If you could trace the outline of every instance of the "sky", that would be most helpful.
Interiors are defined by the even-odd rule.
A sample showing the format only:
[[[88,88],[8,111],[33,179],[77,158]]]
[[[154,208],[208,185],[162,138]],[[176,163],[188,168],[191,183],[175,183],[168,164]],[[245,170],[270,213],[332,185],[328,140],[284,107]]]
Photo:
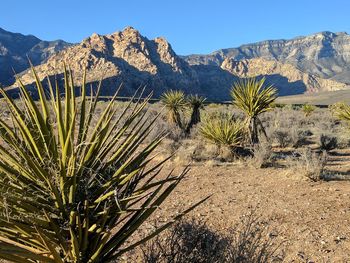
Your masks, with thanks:
[[[243,1],[235,0],[176,0],[171,1],[165,0],[93,0],[59,0],[1,0],[0,27],[8,31],[34,35],[44,40],[62,39],[68,42],[77,43],[94,33],[107,34],[122,30],[127,26],[131,26],[140,31],[142,35],[150,39],[160,36],[165,37],[171,44],[176,53],[181,55],[196,54],[206,54],[222,48],[236,47],[240,45],[270,39],[288,39],[298,36],[307,35],[323,31],[342,32],[344,31],[350,33],[350,0],[247,0]]]

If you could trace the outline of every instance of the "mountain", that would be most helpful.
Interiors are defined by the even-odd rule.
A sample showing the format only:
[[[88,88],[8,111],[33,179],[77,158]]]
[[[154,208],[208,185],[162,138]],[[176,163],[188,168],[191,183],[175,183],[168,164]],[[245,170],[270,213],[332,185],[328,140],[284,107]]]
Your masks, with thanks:
[[[167,41],[161,37],[151,40],[143,36],[135,29],[127,26],[123,31],[107,35],[94,34],[75,45],[70,46],[50,56],[41,64],[35,67],[40,79],[57,76],[62,79],[63,63],[67,63],[74,73],[77,85],[82,82],[82,74],[85,68],[87,69],[87,82],[94,84],[103,78],[102,95],[112,95],[119,85],[123,86],[120,95],[131,96],[139,86],[146,86],[147,92],[154,91],[155,98],[159,96],[167,89],[180,89],[188,93],[196,93],[207,97],[212,100],[227,100],[233,83],[241,78],[256,77],[265,77],[268,84],[272,84],[277,88],[280,95],[289,95],[348,89],[349,85],[343,82],[336,81],[336,76],[341,76],[346,70],[346,40],[341,41],[339,37],[348,38],[347,34],[322,33],[307,37],[294,39],[289,41],[285,40],[269,41],[243,46],[239,48],[221,50],[209,55],[178,56]],[[25,85],[33,86],[33,78],[31,73],[28,69],[19,74]],[[331,45],[326,42],[332,42],[336,46],[339,53],[329,51]],[[328,71],[321,63],[330,64]],[[322,55],[324,59],[328,53],[329,60],[321,59]],[[321,48],[319,45],[328,46],[328,52],[325,47]],[[331,74],[331,70],[339,75]],[[329,72],[322,76],[322,72]]]
[[[214,65],[221,66],[224,60],[228,58],[236,60],[258,58],[262,58],[266,60],[274,60],[283,63],[290,64],[302,71],[322,78],[331,79],[345,83],[350,83],[350,35],[344,32],[336,33],[327,31],[303,37],[299,37],[289,40],[270,40],[251,44],[243,45],[237,48],[222,49],[207,55],[192,55],[183,57],[190,65]]]
[[[328,79],[324,79],[302,71],[290,64],[286,64],[273,60],[266,60],[261,58],[245,59],[237,61],[232,58],[227,58],[221,63],[221,68],[240,78],[261,77],[265,77],[268,83],[270,83],[279,88],[279,95],[289,95],[305,93],[311,93],[323,91],[329,91],[342,90],[347,88],[347,85],[343,83]]]
[[[168,89],[181,89],[188,92],[200,92],[197,74],[186,62],[175,54],[170,45],[165,39],[160,37],[153,40],[149,40],[132,27],[127,27],[123,31],[114,33],[109,35],[101,35],[95,34],[85,39],[79,44],[70,47],[52,56],[44,63],[36,67],[36,71],[41,79],[50,76],[62,74],[63,68],[63,63],[66,62],[73,71],[78,85],[82,80],[82,74],[85,68],[87,69],[87,81],[93,83],[103,79],[102,94],[107,95],[113,94],[118,86],[122,83],[121,95],[129,95],[133,94],[135,90],[141,86],[146,86],[148,92],[152,90],[158,96]],[[21,78],[25,84],[31,84],[33,80],[30,69],[21,74]]]
[[[14,81],[14,75],[13,70],[18,73],[28,68],[29,66],[28,57],[35,66],[44,62],[53,54],[71,45],[68,43],[61,40],[51,41],[44,41],[34,36],[30,35],[26,36],[18,33],[12,33],[0,28],[0,84],[5,85],[11,85]]]

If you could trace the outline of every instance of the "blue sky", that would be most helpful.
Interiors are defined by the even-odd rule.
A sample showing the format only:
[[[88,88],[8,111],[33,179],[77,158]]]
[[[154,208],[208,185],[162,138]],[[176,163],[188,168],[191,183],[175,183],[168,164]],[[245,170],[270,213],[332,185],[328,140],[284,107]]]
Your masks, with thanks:
[[[135,27],[144,35],[151,39],[158,36],[163,36],[171,43],[173,48],[178,54],[209,53],[218,49],[269,39],[291,38],[296,36],[305,35],[326,30],[336,32],[345,31],[350,33],[350,0],[247,0],[243,1],[233,0],[217,0],[213,1],[205,0],[178,0],[174,1],[160,0],[100,0],[96,1],[88,0],[62,0],[58,1],[42,0],[1,0],[0,27],[13,32],[19,32],[25,34],[32,34],[42,39],[48,40],[61,39],[71,42],[78,42],[95,32],[101,34],[106,34],[121,30],[128,25]]]

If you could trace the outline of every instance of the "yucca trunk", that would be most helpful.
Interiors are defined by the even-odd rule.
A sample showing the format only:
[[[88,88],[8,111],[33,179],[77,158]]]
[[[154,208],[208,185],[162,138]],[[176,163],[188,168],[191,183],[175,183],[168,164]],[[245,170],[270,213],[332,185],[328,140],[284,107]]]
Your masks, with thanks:
[[[257,144],[260,142],[259,138],[259,134],[262,133],[267,141],[269,141],[266,131],[261,121],[258,117],[254,116],[256,117],[249,117],[246,119],[247,131],[249,143],[254,144],[252,145]]]
[[[181,117],[180,113],[176,110],[170,110],[168,113],[168,121],[169,123],[178,127],[182,129],[183,127],[181,119]]]
[[[193,107],[191,115],[190,120],[186,128],[186,133],[190,133],[191,130],[194,125],[198,124],[201,120],[200,111],[200,107],[194,106],[196,107]]]

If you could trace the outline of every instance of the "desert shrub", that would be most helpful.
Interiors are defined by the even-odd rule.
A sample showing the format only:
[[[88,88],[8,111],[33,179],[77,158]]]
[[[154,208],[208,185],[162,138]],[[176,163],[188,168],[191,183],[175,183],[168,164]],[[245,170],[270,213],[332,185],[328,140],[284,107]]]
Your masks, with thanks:
[[[208,227],[205,223],[193,220],[188,222],[180,222],[173,227],[163,235],[157,237],[146,245],[142,247],[142,262],[149,263],[194,263],[192,262],[205,263],[224,262],[227,257],[228,246],[230,245],[229,240],[210,229]]]
[[[167,134],[166,132],[167,138],[168,138],[176,142],[178,142],[185,138],[186,135],[185,134],[184,130],[178,127],[171,127],[173,128],[168,127],[170,128],[166,130]]]
[[[280,147],[284,148],[288,146],[293,147],[298,147],[302,145],[306,142],[306,138],[311,133],[307,130],[299,130],[296,128],[291,128],[287,129],[283,129],[275,130],[272,134],[272,139],[276,142],[277,142]]]
[[[228,115],[224,115],[214,116],[210,116],[205,119],[199,129],[199,131],[203,138],[215,144],[220,148],[224,155],[228,154],[229,155],[234,154],[236,149],[242,142],[244,135],[243,130],[243,126],[242,121],[233,119]]]
[[[245,113],[245,124],[248,136],[250,143],[254,144],[259,142],[259,133],[262,133],[267,139],[267,135],[263,125],[258,116],[263,113],[272,109],[272,105],[277,97],[277,90],[271,86],[265,86],[265,77],[259,80],[254,78],[250,79],[245,79],[238,82],[234,83],[231,93],[232,101],[233,105]]]
[[[162,140],[161,135],[149,143],[143,143],[153,126],[154,121],[148,124],[145,118],[144,110],[147,106],[150,95],[144,100],[134,104],[127,103],[119,118],[114,118],[118,110],[114,101],[117,95],[101,110],[100,114],[96,115],[97,95],[87,98],[85,82],[81,86],[79,99],[76,95],[72,73],[64,71],[64,102],[61,102],[60,87],[49,85],[49,98],[46,94],[34,70],[33,72],[40,101],[36,104],[27,89],[19,82],[23,107],[19,108],[16,101],[12,100],[3,88],[0,91],[14,120],[10,126],[0,118],[0,136],[1,140],[0,155],[0,190],[2,194],[0,200],[0,258],[14,262],[111,262],[119,259],[120,255],[150,239],[172,223],[167,222],[142,239],[127,243],[133,235],[157,209],[185,175],[187,169],[179,176],[170,175],[161,181],[156,179],[164,162],[150,164],[151,155]],[[180,218],[182,214],[177,214],[174,219]]]
[[[297,170],[300,173],[313,181],[318,181],[324,178],[325,171],[324,170],[325,166],[327,162],[327,154],[324,150],[321,154],[314,152],[309,148],[304,148],[298,152],[299,157],[293,157],[291,161],[291,166]]]
[[[338,147],[337,146],[338,142],[337,137],[327,135],[323,134],[321,134],[320,139],[320,148],[323,150],[329,151],[334,149]]]
[[[281,243],[277,243],[271,233],[274,232],[274,237],[279,234],[260,218],[256,215],[254,211],[250,211],[245,217],[241,217],[241,223],[236,225],[231,233],[231,244],[228,256],[225,262],[254,263],[277,262],[282,262],[284,258],[283,253],[278,253]]]
[[[224,263],[235,262],[248,263],[281,262],[283,259],[283,255],[278,255],[279,244],[269,235],[270,229],[260,218],[253,214],[241,217],[242,222],[238,224],[226,234],[221,234],[211,229],[204,223],[193,220],[188,222],[182,222],[177,224],[162,235],[148,242],[142,249],[142,262],[149,263]]]
[[[267,143],[260,143],[259,145],[255,145],[253,148],[253,155],[252,157],[248,157],[248,160],[249,164],[256,168],[265,168],[271,166],[273,166],[274,160],[275,162],[273,151],[271,145]]]
[[[284,148],[288,146],[289,145],[291,145],[293,140],[292,139],[290,135],[289,137],[290,133],[286,130],[278,130],[273,133],[273,137],[278,143],[280,147]]]

